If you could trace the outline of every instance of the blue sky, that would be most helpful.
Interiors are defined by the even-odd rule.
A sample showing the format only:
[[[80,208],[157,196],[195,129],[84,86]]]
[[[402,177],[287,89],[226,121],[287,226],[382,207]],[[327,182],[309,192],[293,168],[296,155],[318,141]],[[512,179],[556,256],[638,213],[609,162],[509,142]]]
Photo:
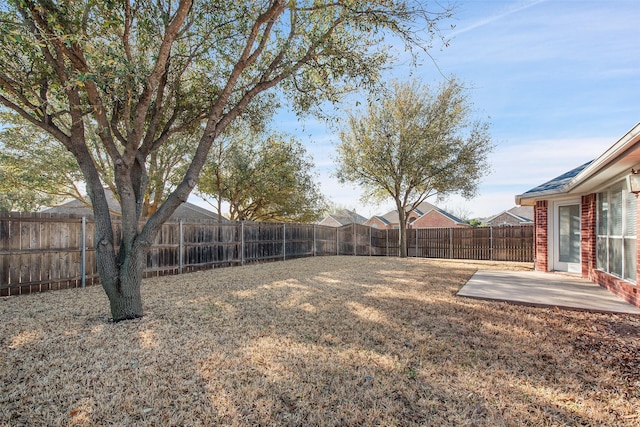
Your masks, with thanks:
[[[451,39],[450,46],[441,50],[438,46],[430,52],[438,67],[426,56],[422,64],[411,72],[424,82],[437,85],[445,76],[456,75],[467,85],[479,118],[490,118],[492,136],[496,147],[490,158],[492,173],[480,184],[478,197],[468,201],[455,196],[436,204],[474,217],[492,216],[515,205],[514,197],[603,153],[640,120],[640,2],[636,0],[466,0],[460,0],[453,18],[444,25],[455,24],[455,28],[444,33]],[[392,202],[379,205],[366,205],[361,202],[359,189],[349,185],[341,186],[333,176],[335,151],[338,138],[322,123],[307,119],[304,124],[285,119],[277,121],[279,129],[297,135],[314,158],[323,192],[330,200],[366,216],[383,213],[393,208]],[[408,61],[401,58],[387,76],[406,80],[409,75]]]

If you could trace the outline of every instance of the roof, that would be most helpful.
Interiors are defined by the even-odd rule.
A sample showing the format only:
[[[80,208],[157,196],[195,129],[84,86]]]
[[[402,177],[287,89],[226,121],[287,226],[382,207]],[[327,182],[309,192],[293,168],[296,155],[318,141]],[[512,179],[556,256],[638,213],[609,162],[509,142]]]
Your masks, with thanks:
[[[376,219],[383,223],[383,224],[388,225],[393,224],[383,216],[375,215],[370,218],[372,219]]]
[[[430,203],[426,202],[421,202],[414,210],[418,216],[421,217],[432,211],[436,211],[450,219],[456,223],[465,224],[467,222],[445,211]],[[381,216],[375,216],[383,222],[387,224],[395,224],[399,223],[399,216],[397,210],[392,210]]]
[[[378,217],[383,218],[388,224],[399,223],[399,219],[398,210],[392,210]],[[427,202],[422,202],[413,210],[420,216],[437,207]]]
[[[189,202],[183,202],[175,211],[169,219],[169,221],[184,220],[218,220],[218,215],[213,212]],[[93,216],[93,212],[89,202],[85,202],[75,199],[50,208],[44,209],[42,212],[57,214],[72,214],[89,216]],[[110,210],[118,214],[121,212],[119,203],[111,191],[106,190],[105,193]]]
[[[437,207],[434,207],[434,208],[427,212],[422,215],[425,215],[431,211],[435,211],[443,215],[454,222],[460,224],[467,224],[467,222],[462,219],[459,218],[452,214]]]
[[[567,172],[528,191],[515,197],[516,205],[533,205],[536,200],[551,198],[563,195],[578,195],[591,193],[617,180],[622,179],[628,174],[633,167],[637,169],[640,164],[640,123],[638,123],[621,138],[601,155],[595,159]]]
[[[493,221],[497,218],[503,215],[507,215],[512,217],[516,220],[521,223],[530,223],[534,221],[532,219],[523,217],[515,214],[509,211],[502,211],[502,212],[498,214],[493,216],[483,222],[490,223]]]
[[[43,209],[42,212],[57,214],[75,214],[79,215],[92,216],[93,212],[90,201],[88,196],[85,196],[85,202],[75,199],[60,204],[53,207]],[[116,199],[111,191],[105,189],[105,195],[109,209],[116,213],[120,213],[121,211],[118,199]]]
[[[189,202],[185,202],[178,206],[178,207],[172,215],[171,214],[170,220],[180,219],[187,220],[212,220],[217,221],[219,218],[218,214],[196,205]]]
[[[516,206],[508,210],[505,210],[497,214],[487,218],[482,219],[482,222],[487,223],[491,223],[495,219],[503,215],[507,215],[512,217],[518,221],[522,223],[528,223],[533,222],[533,214],[534,214],[532,206]]]
[[[544,183],[527,191],[522,195],[542,194],[549,193],[553,193],[562,191],[571,181],[575,177],[595,160],[592,160]]]
[[[534,210],[532,206],[515,206],[507,211],[507,212],[517,216],[524,219],[532,221],[534,217]]]
[[[363,224],[367,219],[353,211],[345,209],[340,209],[334,213],[327,216],[322,222],[326,220],[327,218],[331,218],[337,222],[341,225],[345,225],[353,223],[359,224]]]

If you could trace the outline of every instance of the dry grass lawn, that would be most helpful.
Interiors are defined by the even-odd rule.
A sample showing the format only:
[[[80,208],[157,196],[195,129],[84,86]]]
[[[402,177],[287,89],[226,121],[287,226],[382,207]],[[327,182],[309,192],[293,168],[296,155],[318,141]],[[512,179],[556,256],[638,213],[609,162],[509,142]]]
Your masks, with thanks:
[[[0,299],[0,424],[13,426],[98,425],[131,426],[292,425],[350,426],[354,425],[425,426],[577,425],[640,426],[640,319],[636,316],[609,315],[525,307],[456,297],[456,293],[478,268],[531,269],[529,264],[362,257],[320,257],[147,279],[142,286],[146,317],[116,324],[110,323],[107,299],[99,287]]]

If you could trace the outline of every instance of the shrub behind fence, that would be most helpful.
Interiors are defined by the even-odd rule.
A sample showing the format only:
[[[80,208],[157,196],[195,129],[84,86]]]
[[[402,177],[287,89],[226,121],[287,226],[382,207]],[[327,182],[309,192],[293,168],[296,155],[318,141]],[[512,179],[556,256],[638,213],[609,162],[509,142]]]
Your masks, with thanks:
[[[302,257],[335,255],[374,256],[394,256],[398,254],[399,230],[384,230],[353,224],[338,228],[306,224],[239,222],[180,222],[164,223],[147,255],[146,277],[187,272],[205,269]],[[62,215],[38,213],[0,213],[0,295],[5,296],[96,284],[98,280],[95,256],[94,223],[92,219],[74,215]],[[421,257],[516,261],[533,261],[533,226],[498,228],[441,228],[408,230],[408,255]],[[116,235],[121,223],[114,221]]]

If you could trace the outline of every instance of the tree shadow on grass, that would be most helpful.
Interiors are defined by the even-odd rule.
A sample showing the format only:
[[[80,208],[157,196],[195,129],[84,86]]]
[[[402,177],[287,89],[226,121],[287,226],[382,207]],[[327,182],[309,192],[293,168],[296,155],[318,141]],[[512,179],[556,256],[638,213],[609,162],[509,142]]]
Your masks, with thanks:
[[[612,362],[622,354],[606,341],[594,351],[585,345],[611,329],[612,316],[530,308],[499,303],[456,298],[454,294],[475,271],[472,263],[345,257],[331,257],[196,273],[148,280],[143,286],[146,316],[142,319],[114,324],[105,321],[109,314],[96,308],[99,289],[48,294],[40,308],[32,297],[0,306],[12,320],[3,322],[0,421],[8,424],[131,425],[632,425],[640,399],[622,368]],[[616,317],[622,324],[639,325],[633,318]]]
[[[547,318],[557,315],[547,310],[541,318],[534,309],[506,307],[499,304],[461,302],[451,297],[450,287],[454,285],[441,278],[431,282],[423,280],[413,284],[406,278],[429,273],[421,270],[391,272],[394,264],[385,264],[384,268],[370,269],[361,277],[336,279],[332,274],[323,273],[310,278],[277,281],[252,292],[240,291],[232,305],[237,309],[236,320],[249,319],[258,325],[254,338],[244,342],[243,365],[254,367],[248,386],[230,401],[238,402],[244,394],[256,397],[267,416],[261,423],[276,415],[279,422],[290,420],[338,425],[377,422],[384,424],[521,424],[530,418],[532,423],[590,424],[623,417],[629,413],[609,414],[611,396],[593,397],[601,369],[589,374],[591,361],[576,353],[570,342],[554,339],[576,331],[558,326],[550,333]],[[615,377],[615,371],[606,371],[606,376]],[[257,395],[249,390],[254,389],[263,391]]]

